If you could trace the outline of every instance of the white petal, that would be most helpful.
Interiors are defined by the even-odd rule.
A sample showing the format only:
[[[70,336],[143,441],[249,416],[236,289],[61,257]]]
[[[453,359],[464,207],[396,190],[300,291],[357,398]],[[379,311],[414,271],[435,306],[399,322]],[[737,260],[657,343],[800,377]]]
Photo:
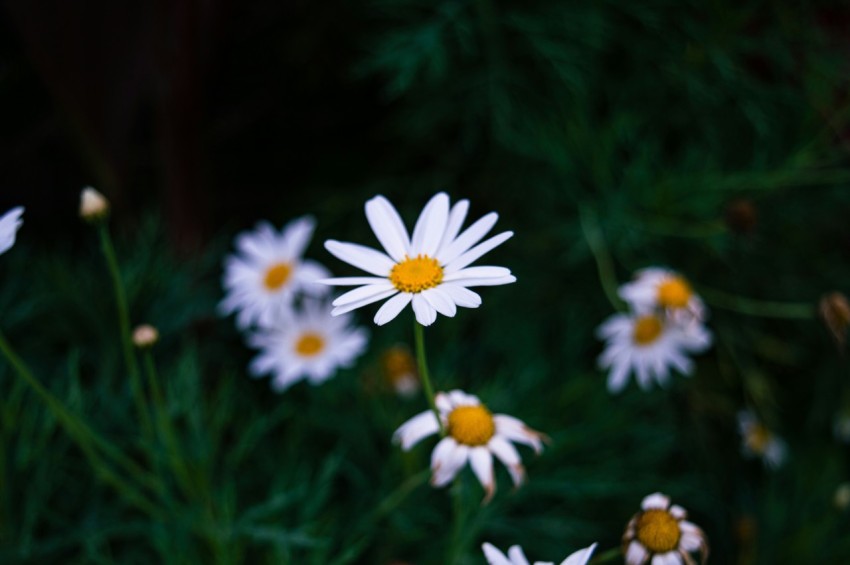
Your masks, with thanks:
[[[459,281],[466,279],[476,279],[503,278],[511,275],[511,271],[505,267],[483,266],[470,267],[456,271],[450,274],[446,274],[443,280],[444,282]]]
[[[333,306],[342,306],[367,299],[378,294],[384,293],[395,288],[391,283],[385,281],[379,284],[373,284],[364,286],[351,290],[336,298],[332,303]]]
[[[337,278],[333,278],[321,279],[315,282],[331,286],[355,286],[385,283],[388,279],[385,277],[339,277]]]
[[[575,552],[566,558],[560,565],[586,565],[590,559],[598,543],[593,543],[591,546]]]
[[[388,300],[380,307],[373,320],[376,325],[380,326],[385,324],[392,320],[409,304],[413,297],[411,293],[399,293]]]
[[[607,386],[609,393],[614,394],[621,392],[627,383],[630,367],[628,359],[624,359],[619,362],[614,364],[609,373],[607,382]]]
[[[670,498],[660,492],[656,492],[645,497],[641,504],[642,510],[657,509],[666,510],[670,504]]]
[[[473,246],[485,236],[495,224],[498,219],[498,214],[492,212],[484,216],[474,223],[462,233],[450,244],[443,250],[437,258],[442,264],[446,265]]]
[[[400,444],[403,451],[407,451],[422,439],[439,431],[438,423],[433,411],[428,410],[415,416],[399,427],[393,435],[393,441]]]
[[[443,251],[452,243],[459,232],[467,213],[469,206],[469,201],[464,199],[457,202],[452,207],[448,219],[445,233],[439,249],[436,254],[437,258],[441,256]]]
[[[466,278],[443,284],[449,284],[463,287],[484,286],[497,286],[516,282],[517,278],[511,275],[511,276],[496,278]]]
[[[508,557],[513,565],[528,565],[528,562],[520,546],[514,545],[509,548],[508,553]]]
[[[492,545],[488,543],[484,543],[482,547],[485,557],[489,565],[514,565],[497,549]]]
[[[375,302],[379,301],[394,295],[398,292],[395,288],[389,290],[366,299],[334,308],[331,312],[331,316],[338,316]]]
[[[446,230],[446,226],[449,210],[449,199],[447,194],[439,193],[432,197],[423,209],[415,225],[411,245],[411,255],[425,255],[429,257],[434,257]]]
[[[450,438],[445,438],[442,441],[450,440],[452,447],[436,465],[436,467],[432,458],[432,485],[438,488],[444,486],[453,480],[457,474],[466,462],[468,457],[469,450],[468,446],[459,444]]]
[[[489,450],[485,447],[475,447],[470,450],[469,458],[472,469],[485,491],[485,502],[489,501],[492,497],[495,491],[495,486],[492,456]]]
[[[374,275],[387,277],[395,264],[389,257],[382,253],[371,248],[352,243],[341,242],[334,240],[327,240],[325,244],[326,249],[339,259],[357,267]]]
[[[315,219],[310,216],[304,216],[288,223],[284,228],[279,239],[283,244],[289,259],[295,259],[301,257],[309,243],[316,225]]]
[[[535,452],[539,454],[542,450],[543,444],[542,439],[542,435],[526,426],[523,422],[513,417],[503,414],[495,414],[493,418],[496,428],[496,433],[504,437],[509,440],[527,445],[533,448]]]
[[[21,216],[24,211],[24,207],[18,206],[7,211],[0,219],[0,253],[4,253],[14,245],[17,231],[23,223]]]
[[[497,435],[492,438],[488,444],[490,450],[507,468],[516,487],[523,483],[525,476],[524,466],[522,466],[520,457],[513,445],[503,438]]]
[[[684,520],[687,516],[687,512],[682,506],[678,505],[672,505],[668,511],[674,518],[678,520]]]
[[[626,565],[643,565],[646,561],[648,557],[648,551],[637,541],[632,541],[629,545],[627,550],[625,559]]]
[[[438,288],[432,288],[422,292],[421,294],[431,307],[441,314],[448,317],[454,317],[457,311],[455,303],[451,300],[447,294],[443,292]]]
[[[476,308],[480,306],[482,302],[480,295],[464,287],[451,284],[444,284],[437,287],[442,291],[446,293],[453,301],[458,306],[469,308]]]
[[[681,565],[682,561],[680,556],[676,551],[672,551],[661,554],[657,554],[652,557],[651,565]]]
[[[420,294],[413,295],[412,304],[417,322],[424,326],[430,326],[436,319],[437,313],[435,309],[428,304],[426,300]]]
[[[367,219],[374,233],[391,258],[400,263],[410,251],[410,240],[406,229],[397,211],[389,201],[382,196],[377,196],[367,201],[365,207]]]
[[[446,265],[445,272],[447,275],[455,272],[469,265],[485,254],[499,245],[511,237],[514,232],[504,232],[485,241],[477,245],[459,256],[450,263]]]

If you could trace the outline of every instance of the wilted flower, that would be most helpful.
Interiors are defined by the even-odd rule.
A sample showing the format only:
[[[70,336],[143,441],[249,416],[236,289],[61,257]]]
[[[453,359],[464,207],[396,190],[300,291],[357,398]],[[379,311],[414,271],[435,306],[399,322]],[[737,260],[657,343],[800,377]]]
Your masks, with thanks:
[[[21,217],[24,211],[24,207],[18,206],[7,211],[0,219],[0,254],[4,253],[10,249],[15,243],[16,235],[23,222]]]
[[[364,351],[368,342],[368,332],[362,328],[350,326],[351,316],[331,318],[329,305],[313,301],[307,301],[301,310],[294,309],[280,318],[275,325],[261,328],[249,337],[249,345],[262,351],[251,362],[250,371],[254,377],[260,377],[272,372],[272,388],[277,392],[282,392],[298,381],[306,378],[313,385],[319,384],[332,377],[339,367],[349,367]]]
[[[298,291],[313,296],[327,295],[328,287],[316,283],[320,279],[330,275],[329,271],[315,261],[301,259],[315,228],[315,221],[309,217],[302,217],[288,223],[278,234],[268,222],[260,222],[252,232],[243,232],[236,237],[236,246],[239,253],[226,257],[223,284],[228,293],[218,307],[225,315],[237,311],[237,325],[241,330],[256,324],[267,326],[273,324],[288,312]]]
[[[516,545],[509,548],[507,555],[503,554],[496,548],[492,545],[485,542],[482,546],[486,559],[490,565],[529,565],[529,562],[525,556],[520,546]],[[597,545],[596,542],[588,547],[573,553],[560,563],[562,565],[586,565]],[[533,565],[554,565],[553,562],[543,562],[537,561]]]
[[[327,240],[325,246],[334,256],[369,273],[373,277],[349,277],[329,279],[321,282],[331,285],[360,287],[344,294],[334,301],[334,315],[339,315],[381,300],[388,299],[375,314],[374,321],[378,326],[393,320],[407,305],[411,304],[418,322],[425,326],[432,325],[439,313],[452,318],[458,306],[476,309],[481,303],[481,297],[467,287],[500,285],[516,282],[508,268],[487,266],[469,267],[476,260],[512,236],[513,232],[504,232],[478,244],[499,218],[495,213],[487,214],[458,235],[468,209],[469,202],[463,199],[450,208],[449,197],[444,193],[438,193],[426,204],[417,221],[411,238],[395,208],[383,195],[372,198],[365,205],[367,220],[387,254],[358,244]]]
[[[634,372],[638,385],[646,391],[654,380],[663,387],[668,382],[671,367],[686,375],[690,375],[693,370],[693,363],[687,354],[702,352],[711,345],[711,333],[700,323],[676,324],[655,313],[647,313],[642,315],[614,314],[597,329],[597,336],[606,341],[606,348],[597,360],[601,369],[610,369],[608,377],[608,390],[612,393],[620,392],[626,385],[630,373]]]
[[[747,457],[760,457],[767,468],[776,469],[784,463],[787,455],[787,446],[784,441],[773,433],[749,410],[745,410],[738,413],[739,430],[742,437],[742,453]]]
[[[698,526],[686,520],[687,512],[679,505],[670,505],[670,498],[662,493],[654,493],[644,498],[641,505],[643,509],[633,516],[627,526],[622,539],[622,544],[626,565],[642,565],[650,561],[654,565],[673,565],[692,564],[694,559],[688,554],[699,551],[704,564],[709,552],[706,536]]]
[[[101,220],[108,215],[110,206],[108,200],[101,193],[89,185],[82,190],[80,198],[80,207],[79,212],[81,217],[88,222],[93,222]]]
[[[388,383],[399,396],[408,398],[417,393],[420,388],[420,384],[415,361],[411,353],[407,347],[400,345],[396,345],[386,350],[381,357],[381,362],[383,373]]]
[[[159,334],[156,328],[148,324],[142,324],[135,328],[132,335],[132,340],[135,346],[141,349],[150,348],[158,342]]]
[[[636,313],[644,314],[659,310],[675,321],[705,320],[706,314],[706,308],[702,300],[693,290],[687,280],[673,270],[652,267],[638,271],[634,280],[621,286],[619,290],[620,297],[629,304]]]
[[[436,404],[446,436],[439,441],[432,453],[431,463],[433,487],[447,486],[468,461],[473,471],[485,490],[485,502],[489,501],[496,489],[493,469],[492,454],[500,459],[507,468],[515,485],[519,486],[524,481],[525,471],[518,453],[511,441],[531,446],[538,454],[542,451],[543,435],[529,428],[520,420],[504,414],[493,415],[476,397],[455,389],[447,393],[437,393]],[[395,431],[393,438],[406,452],[423,438],[439,432],[439,425],[434,413],[428,410],[413,417]]]

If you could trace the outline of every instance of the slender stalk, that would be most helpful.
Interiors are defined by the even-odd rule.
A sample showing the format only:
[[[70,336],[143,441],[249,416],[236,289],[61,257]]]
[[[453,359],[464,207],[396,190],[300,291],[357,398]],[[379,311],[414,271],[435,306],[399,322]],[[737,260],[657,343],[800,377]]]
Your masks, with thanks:
[[[622,551],[619,547],[615,547],[604,552],[597,554],[590,562],[591,565],[594,565],[607,562],[622,556]]]
[[[124,357],[132,391],[142,429],[147,440],[152,440],[153,430],[146,400],[142,386],[138,367],[134,352],[130,330],[129,313],[126,297],[113,244],[105,221],[100,221],[97,226],[103,253],[106,259],[112,280],[118,314],[121,337]]]
[[[423,326],[414,319],[414,329],[415,345],[419,374],[422,381],[423,387],[428,403],[434,414],[440,430],[441,436],[444,432],[439,412],[436,405],[434,394],[427,365],[424,341],[424,331]]]
[[[623,310],[624,304],[619,298],[617,292],[617,281],[614,272],[613,262],[608,251],[602,232],[598,224],[595,213],[585,206],[580,206],[579,211],[579,220],[584,237],[594,257],[597,266],[597,270],[600,281],[607,298],[615,310]]]
[[[448,558],[448,563],[458,563],[463,553],[463,541],[465,522],[463,499],[463,484],[460,477],[456,477],[451,488],[452,506],[452,521],[453,521],[451,546],[449,547]]]
[[[734,311],[742,314],[760,317],[790,319],[813,319],[815,315],[815,305],[810,303],[792,303],[772,301],[764,301],[740,296],[722,291],[700,287],[699,292],[709,305],[719,308]]]

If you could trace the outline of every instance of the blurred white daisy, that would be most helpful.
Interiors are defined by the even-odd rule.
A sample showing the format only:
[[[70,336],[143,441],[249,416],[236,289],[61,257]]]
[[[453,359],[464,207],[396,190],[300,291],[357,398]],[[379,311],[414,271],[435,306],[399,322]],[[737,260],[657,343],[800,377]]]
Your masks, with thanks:
[[[738,413],[738,425],[742,440],[742,452],[747,458],[760,457],[767,468],[772,469],[777,469],[783,464],[787,456],[787,444],[767,428],[755,415],[751,410],[743,410]]]
[[[460,233],[469,205],[468,200],[461,200],[450,208],[449,196],[439,192],[426,204],[415,225],[411,238],[394,206],[384,196],[376,196],[365,204],[367,220],[386,253],[358,244],[327,240],[325,246],[334,256],[373,275],[369,277],[347,277],[324,280],[324,284],[359,287],[340,296],[333,302],[335,316],[381,300],[388,299],[375,314],[374,321],[378,326],[393,320],[407,305],[411,304],[418,322],[426,327],[436,320],[437,313],[453,318],[458,306],[476,309],[481,303],[481,297],[467,287],[500,285],[516,282],[508,268],[489,266],[468,267],[476,260],[512,236],[512,231],[504,232],[478,243],[493,227],[499,215],[490,212]]]
[[[712,339],[710,332],[700,323],[682,325],[673,323],[654,313],[638,315],[620,313],[609,317],[597,330],[597,336],[608,343],[598,359],[600,369],[610,369],[607,384],[610,393],[620,392],[626,385],[630,373],[634,372],[638,385],[645,390],[650,387],[653,379],[663,387],[669,380],[671,367],[686,375],[692,374],[694,365],[687,354],[702,352],[710,346]]]
[[[670,505],[669,497],[660,493],[654,493],[644,498],[641,505],[643,509],[633,516],[627,526],[622,539],[622,544],[626,565],[642,565],[651,561],[651,565],[693,565],[695,560],[688,554],[699,551],[702,563],[706,562],[709,551],[706,536],[698,526],[686,520],[687,516],[685,509],[677,505]]]
[[[0,254],[4,253],[10,249],[15,243],[16,235],[23,222],[21,217],[24,211],[24,207],[18,206],[7,211],[0,219]]]
[[[619,290],[620,297],[629,304],[632,309],[639,313],[647,313],[660,309],[676,321],[704,320],[706,316],[706,308],[701,298],[695,293],[686,279],[674,271],[667,269],[654,267],[644,269],[637,272],[634,280],[621,286]]]
[[[272,326],[260,328],[248,337],[249,345],[262,351],[250,362],[249,370],[256,378],[272,373],[271,387],[277,392],[282,392],[298,381],[306,378],[313,385],[320,384],[334,375],[338,368],[350,366],[365,350],[368,340],[368,333],[364,328],[350,326],[351,316],[330,317],[330,306],[321,301],[307,300],[301,308],[289,311]]]
[[[449,484],[468,461],[474,473],[485,490],[485,503],[496,493],[492,456],[495,455],[507,468],[516,487],[524,481],[525,471],[519,454],[511,441],[528,445],[538,454],[542,451],[543,435],[527,427],[522,421],[504,414],[492,414],[476,397],[455,389],[447,393],[437,393],[435,401],[446,436],[438,442],[431,456],[432,486],[441,487]],[[440,431],[434,411],[428,410],[413,417],[396,430],[392,439],[406,452],[422,439]]]
[[[490,565],[529,565],[529,562],[525,556],[520,546],[515,545],[509,548],[507,555],[503,554],[496,548],[492,545],[485,542],[482,546],[486,559]],[[586,565],[597,545],[595,543],[588,547],[573,553],[564,560],[560,565]],[[554,565],[554,562],[543,562],[537,561],[533,565]]]
[[[240,233],[235,240],[238,253],[226,257],[223,284],[228,293],[218,307],[224,315],[237,312],[236,324],[241,330],[255,324],[271,325],[291,307],[296,293],[302,292],[312,296],[321,296],[327,294],[328,288],[316,282],[330,275],[329,271],[315,261],[302,259],[302,255],[309,242],[315,227],[315,220],[305,216],[289,222],[279,234],[268,222],[260,222],[253,231]]]

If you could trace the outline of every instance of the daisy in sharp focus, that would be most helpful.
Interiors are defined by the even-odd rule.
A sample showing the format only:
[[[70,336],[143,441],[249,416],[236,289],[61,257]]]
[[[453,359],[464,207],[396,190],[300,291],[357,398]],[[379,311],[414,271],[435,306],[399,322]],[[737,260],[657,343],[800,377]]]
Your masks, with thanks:
[[[469,205],[468,200],[462,200],[450,207],[449,197],[444,193],[438,193],[426,204],[416,223],[411,238],[396,210],[386,198],[377,195],[365,204],[367,220],[386,253],[357,244],[328,240],[324,245],[334,256],[373,275],[369,277],[347,277],[324,280],[324,284],[359,287],[340,296],[333,303],[335,316],[386,299],[373,319],[378,326],[394,319],[408,304],[412,304],[416,319],[423,326],[432,325],[439,313],[452,318],[458,306],[476,309],[481,303],[481,297],[468,287],[501,285],[516,282],[508,268],[489,266],[469,266],[480,257],[511,237],[514,233],[507,231],[478,243],[492,229],[498,218],[497,213],[489,213],[461,232]]]
[[[10,249],[15,243],[16,235],[23,222],[21,217],[24,211],[24,207],[18,206],[7,211],[0,219],[0,254],[4,253]]]
[[[695,293],[686,279],[674,271],[667,269],[654,267],[644,269],[637,272],[634,280],[621,286],[618,292],[620,297],[629,304],[634,311],[644,313],[659,309],[676,321],[684,321],[691,320],[700,321],[705,319],[707,311],[702,299]]]
[[[649,388],[653,380],[664,387],[669,380],[671,367],[683,374],[691,375],[694,365],[688,354],[702,352],[711,345],[712,338],[710,332],[701,324],[677,324],[655,313],[639,314],[619,314],[610,317],[597,330],[597,336],[608,343],[597,361],[600,369],[609,369],[608,390],[612,393],[618,393],[626,386],[629,374],[634,372],[637,383],[644,390]]]
[[[504,414],[492,414],[476,397],[459,390],[454,390],[447,393],[437,393],[435,400],[446,435],[437,444],[432,453],[431,462],[432,477],[431,484],[435,487],[442,487],[450,483],[467,462],[486,491],[484,502],[490,501],[496,489],[493,466],[493,454],[507,467],[515,487],[524,482],[525,471],[519,454],[511,441],[531,446],[538,455],[542,450],[543,434],[529,428],[520,420]],[[394,441],[401,444],[402,450],[407,451],[422,439],[439,432],[439,424],[433,411],[428,410],[413,417],[396,430],[393,436]]]
[[[307,300],[301,309],[294,309],[286,314],[272,326],[261,328],[248,337],[249,345],[261,350],[249,366],[250,373],[257,378],[272,373],[271,387],[277,392],[282,392],[300,380],[306,379],[313,385],[319,384],[332,377],[338,368],[351,366],[356,358],[363,353],[368,342],[368,333],[364,328],[350,326],[351,316],[330,317],[330,306],[321,301]]]
[[[626,565],[642,565],[651,561],[651,565],[695,565],[690,553],[700,551],[702,564],[706,562],[709,551],[706,536],[698,526],[686,520],[687,516],[685,509],[677,505],[670,505],[670,497],[660,493],[655,493],[645,497],[641,503],[642,510],[633,516],[627,526],[622,539],[622,545]]]
[[[227,257],[223,282],[227,294],[218,307],[224,316],[237,311],[237,325],[241,330],[255,324],[264,325],[272,324],[291,307],[296,293],[302,292],[312,296],[321,296],[327,293],[328,287],[317,283],[318,280],[330,276],[330,272],[315,261],[302,259],[302,255],[308,245],[315,227],[315,220],[305,216],[289,222],[279,233],[267,222],[260,222],[253,231],[240,233],[235,240],[238,253]]]
[[[738,421],[739,429],[742,439],[742,453],[748,458],[757,457],[761,458],[765,466],[770,469],[778,469],[784,462],[787,455],[787,446],[785,442],[766,427],[751,410],[745,410],[738,413]]]
[[[485,542],[482,546],[486,559],[490,565],[529,565],[529,562],[525,556],[520,546],[516,545],[509,548],[507,555],[503,554],[496,548],[492,545]],[[560,565],[586,565],[597,545],[596,542],[588,547],[573,553],[564,560]],[[543,562],[537,561],[533,565],[554,565],[554,562]]]

